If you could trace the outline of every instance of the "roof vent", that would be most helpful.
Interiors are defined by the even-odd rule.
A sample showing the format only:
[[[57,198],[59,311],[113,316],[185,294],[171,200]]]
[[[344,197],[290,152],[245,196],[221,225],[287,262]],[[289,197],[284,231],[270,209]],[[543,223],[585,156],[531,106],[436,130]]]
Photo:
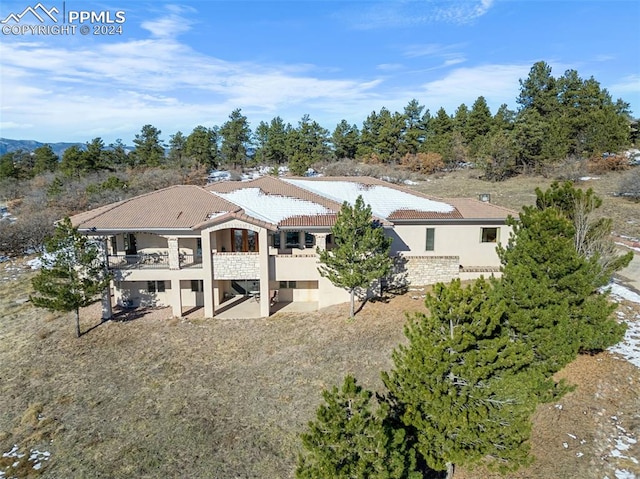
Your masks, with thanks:
[[[479,200],[483,202],[490,202],[490,194],[488,193],[482,193],[480,194],[479,195]]]

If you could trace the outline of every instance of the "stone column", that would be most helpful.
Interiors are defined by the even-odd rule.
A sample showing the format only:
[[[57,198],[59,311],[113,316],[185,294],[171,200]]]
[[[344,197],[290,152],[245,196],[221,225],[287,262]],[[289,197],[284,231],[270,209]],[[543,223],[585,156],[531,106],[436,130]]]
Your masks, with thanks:
[[[179,261],[179,257],[178,238],[176,237],[170,237],[166,240],[168,241],[169,265],[169,269],[174,270],[180,269]]]

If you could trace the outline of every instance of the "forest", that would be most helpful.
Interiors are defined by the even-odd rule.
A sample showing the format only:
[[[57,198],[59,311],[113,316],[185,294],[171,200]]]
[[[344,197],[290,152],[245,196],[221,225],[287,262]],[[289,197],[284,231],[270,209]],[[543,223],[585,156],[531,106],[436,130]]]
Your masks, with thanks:
[[[101,138],[94,138],[82,146],[71,146],[59,157],[48,144],[31,151],[18,150],[0,156],[0,196],[17,216],[35,218],[10,228],[0,222],[0,254],[14,254],[42,245],[41,224],[51,224],[54,219],[173,184],[203,183],[211,170],[222,168],[238,172],[257,166],[269,166],[275,174],[284,166],[293,175],[303,175],[312,167],[326,174],[364,174],[402,180],[410,174],[426,175],[463,167],[476,168],[487,181],[501,181],[518,174],[542,174],[572,180],[587,173],[587,166],[593,170],[620,170],[628,167],[629,159],[617,153],[637,144],[638,129],[627,102],[613,98],[594,78],[582,79],[574,69],[554,77],[550,65],[541,61],[532,65],[528,77],[521,80],[516,111],[504,104],[493,114],[482,95],[469,107],[463,103],[452,114],[441,108],[434,112],[414,98],[399,113],[384,108],[370,113],[360,126],[341,120],[332,133],[306,114],[293,126],[277,116],[269,122],[262,121],[252,130],[248,119],[239,108],[234,110],[221,126],[196,126],[188,135],[178,130],[165,142],[159,129],[150,124],[144,125],[133,140],[134,147],[128,147],[121,139],[107,146]],[[622,191],[631,196],[638,194],[638,185],[631,179]]]

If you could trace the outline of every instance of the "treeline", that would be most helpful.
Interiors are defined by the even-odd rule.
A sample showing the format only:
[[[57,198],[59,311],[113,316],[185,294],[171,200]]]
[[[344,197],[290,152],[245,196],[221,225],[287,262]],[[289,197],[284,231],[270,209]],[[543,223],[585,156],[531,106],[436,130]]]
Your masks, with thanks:
[[[59,159],[47,145],[31,153],[20,151],[4,154],[0,160],[0,178],[29,178],[46,171],[58,171],[69,176],[104,170],[141,167],[187,168],[197,166],[208,168],[242,168],[255,165],[287,165],[293,174],[302,174],[313,165],[334,160],[345,159],[374,164],[401,165],[412,171],[427,173],[469,162],[484,170],[487,179],[500,180],[520,172],[541,172],[544,168],[566,158],[594,158],[608,152],[617,152],[634,142],[637,136],[637,124],[632,120],[628,104],[619,98],[615,103],[609,93],[594,78],[582,79],[575,70],[569,70],[556,79],[545,61],[533,65],[527,78],[520,81],[517,111],[510,110],[505,103],[492,115],[484,97],[478,97],[471,107],[461,104],[452,115],[441,108],[434,113],[413,98],[401,112],[392,112],[386,108],[372,112],[359,127],[342,119],[331,132],[305,114],[295,127],[277,116],[269,122],[260,122],[254,132],[240,109],[234,110],[223,125],[208,127],[200,125],[187,135],[180,131],[171,135],[166,145],[160,136],[162,132],[151,125],[144,125],[133,141],[135,149],[130,152],[120,140],[106,147],[101,138],[96,138],[86,144],[86,148],[70,147]]]

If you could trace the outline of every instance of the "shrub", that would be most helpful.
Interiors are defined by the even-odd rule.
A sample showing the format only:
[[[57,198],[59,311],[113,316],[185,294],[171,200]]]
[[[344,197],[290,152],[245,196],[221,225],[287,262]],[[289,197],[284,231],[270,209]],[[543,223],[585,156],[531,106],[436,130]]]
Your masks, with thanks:
[[[427,174],[431,174],[444,168],[444,163],[440,154],[432,152],[427,153],[407,154],[402,158],[401,163],[402,165],[412,171]]]
[[[587,176],[588,170],[587,160],[581,158],[570,156],[558,162],[548,166],[544,174],[545,177],[560,181],[567,181],[578,182],[583,177]]]
[[[589,172],[596,174],[602,174],[611,171],[621,171],[626,170],[630,167],[628,159],[622,156],[614,155],[607,156],[604,156],[591,159],[589,163]]]
[[[635,169],[625,174],[625,175],[621,180],[618,189],[618,194],[623,197],[635,200],[640,200],[640,173]]]

